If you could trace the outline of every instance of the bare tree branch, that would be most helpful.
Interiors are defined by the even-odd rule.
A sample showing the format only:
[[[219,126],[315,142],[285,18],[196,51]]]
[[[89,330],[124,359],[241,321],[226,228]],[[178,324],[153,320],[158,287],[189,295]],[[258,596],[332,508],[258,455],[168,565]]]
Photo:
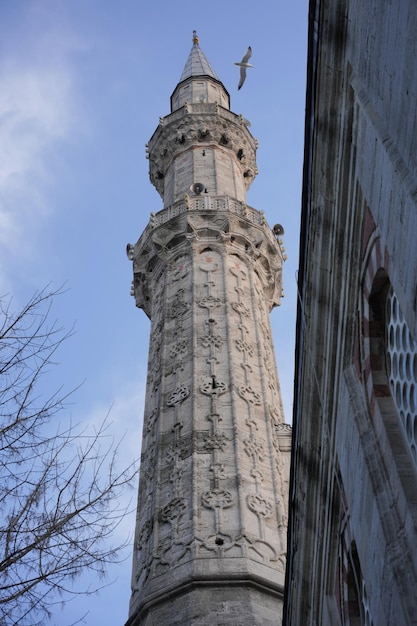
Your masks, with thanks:
[[[60,346],[73,332],[66,333],[56,323],[49,320],[53,298],[61,291],[44,290],[35,294],[17,314],[12,311],[12,300],[0,299],[0,502],[1,509],[0,530],[0,623],[5,626],[13,624],[42,624],[49,617],[59,595],[60,603],[73,593],[92,593],[95,589],[76,589],[73,584],[87,568],[96,574],[98,582],[104,575],[107,565],[117,560],[125,543],[113,545],[112,538],[127,509],[118,505],[125,490],[131,484],[137,470],[134,464],[119,470],[117,460],[120,445],[109,435],[109,425],[107,417],[98,429],[92,433],[70,423],[59,427],[52,427],[56,419],[66,407],[70,395],[59,390],[46,397],[39,389],[42,378],[46,375]]]

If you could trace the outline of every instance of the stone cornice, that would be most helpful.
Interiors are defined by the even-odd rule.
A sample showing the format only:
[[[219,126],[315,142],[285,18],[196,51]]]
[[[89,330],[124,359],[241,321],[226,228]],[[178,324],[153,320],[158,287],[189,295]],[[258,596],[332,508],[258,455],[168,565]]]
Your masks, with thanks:
[[[265,295],[270,309],[280,304],[282,293],[282,264],[284,260],[281,248],[272,230],[266,222],[263,213],[226,197],[215,197],[205,196],[187,199],[152,215],[150,222],[135,246],[128,245],[127,252],[129,259],[133,261],[134,278],[132,292],[135,297],[136,305],[141,308],[151,317],[152,288],[150,284],[165,266],[186,249],[190,250],[194,245],[213,245],[226,254],[244,255],[255,267],[264,285]]]

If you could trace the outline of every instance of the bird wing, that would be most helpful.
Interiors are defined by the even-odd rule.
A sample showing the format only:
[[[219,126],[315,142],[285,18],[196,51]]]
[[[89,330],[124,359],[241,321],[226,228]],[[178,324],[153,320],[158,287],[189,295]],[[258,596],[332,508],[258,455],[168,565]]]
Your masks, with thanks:
[[[246,69],[245,67],[241,67],[240,70],[240,78],[238,86],[238,90],[242,87],[245,81],[246,77]]]
[[[252,51],[250,46],[249,46],[241,62],[246,64],[252,55]]]

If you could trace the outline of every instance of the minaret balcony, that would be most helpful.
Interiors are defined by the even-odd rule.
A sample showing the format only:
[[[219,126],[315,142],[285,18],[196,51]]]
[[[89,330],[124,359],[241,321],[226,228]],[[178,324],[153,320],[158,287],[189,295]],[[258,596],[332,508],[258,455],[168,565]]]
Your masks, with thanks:
[[[251,123],[240,114],[236,114],[216,103],[189,102],[179,109],[168,115],[159,118],[159,125],[152,136],[147,146],[148,156],[152,160],[153,152],[160,151],[162,141],[164,145],[163,153],[167,154],[166,150],[176,152],[190,143],[201,143],[205,141],[216,141],[225,146],[230,143],[229,148],[234,149],[236,141],[241,144],[243,139],[249,144],[252,150],[256,151],[258,144],[257,139],[253,137],[248,129]],[[225,128],[234,128],[229,137],[225,132]],[[203,125],[209,123],[209,127],[203,129],[199,127],[199,123]],[[190,118],[189,124],[185,121]],[[171,141],[173,145],[169,148]],[[171,132],[167,133],[168,128]]]
[[[222,195],[215,196],[203,193],[205,194],[194,196],[186,195],[183,199],[156,213],[151,214],[150,227],[153,228],[166,222],[182,213],[196,211],[221,212],[230,212],[243,217],[255,224],[262,225],[265,223],[263,211],[259,211],[238,200]]]
[[[258,276],[263,278],[265,285],[265,298],[269,292],[269,308],[279,305],[282,292],[281,269],[285,257],[281,245],[282,239],[277,239],[276,233],[266,222],[263,211],[259,211],[229,196],[198,195],[192,196],[186,194],[185,198],[156,213],[151,213],[150,221],[135,245],[127,244],[127,256],[133,263],[134,278],[132,288],[132,294],[135,298],[137,307],[142,308],[151,318],[152,300],[152,290],[149,284],[163,272],[166,265],[171,263],[180,254],[188,253],[193,246],[202,247],[206,246],[230,254],[242,255],[257,267]]]
[[[187,190],[193,180],[189,178],[197,171],[204,172],[210,179],[211,191],[217,194],[227,193],[231,196],[238,196],[241,201],[257,173],[256,159],[257,141],[248,130],[249,122],[242,116],[234,113],[216,103],[194,103],[185,103],[182,108],[160,119],[159,125],[147,145],[150,179],[167,205],[177,201],[179,189]],[[229,162],[226,166],[224,158]]]
[[[193,196],[186,194],[184,198],[161,210],[155,213],[151,213],[149,222],[135,246],[128,247],[128,254],[129,258],[133,258],[133,248],[139,249],[150,236],[153,230],[175,218],[186,213],[190,214],[200,212],[206,214],[208,222],[210,219],[210,215],[221,214],[231,214],[237,217],[243,218],[246,223],[250,224],[262,229],[266,227],[266,231],[268,232],[271,245],[276,246],[276,239],[272,231],[268,226],[263,212],[251,207],[240,201],[225,195],[216,195],[203,194]]]

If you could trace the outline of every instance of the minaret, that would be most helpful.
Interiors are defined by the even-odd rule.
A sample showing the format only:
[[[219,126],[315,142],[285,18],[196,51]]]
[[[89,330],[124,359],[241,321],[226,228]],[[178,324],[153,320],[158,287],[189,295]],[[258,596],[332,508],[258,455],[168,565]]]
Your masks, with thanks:
[[[285,425],[269,320],[270,310],[279,304],[282,293],[282,271],[281,227],[269,228],[262,212],[246,205],[246,192],[257,172],[255,157],[257,145],[243,117],[230,112],[230,97],[201,50],[195,31],[192,48],[179,82],[171,97],[171,113],[162,118],[147,147],[151,180],[163,199],[163,209],[153,214],[139,241],[126,250],[133,263],[135,304],[151,318],[151,329],[130,609],[129,626],[204,626],[231,625],[247,626],[281,624],[285,566],[290,428]]]

